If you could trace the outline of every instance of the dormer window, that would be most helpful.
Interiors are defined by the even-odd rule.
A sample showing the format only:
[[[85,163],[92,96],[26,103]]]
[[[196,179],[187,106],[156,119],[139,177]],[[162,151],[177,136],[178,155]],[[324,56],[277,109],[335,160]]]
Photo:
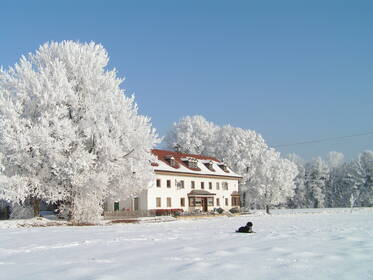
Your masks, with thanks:
[[[198,160],[194,158],[189,157],[187,158],[182,158],[182,161],[186,164],[188,168],[198,168],[198,164],[197,166]]]
[[[166,156],[165,158],[169,165],[173,167],[177,166],[176,165],[176,161],[174,157],[172,156]]]
[[[214,172],[215,171],[213,167],[213,161],[209,160],[211,161],[204,162],[205,165],[209,170]]]
[[[220,164],[219,163],[219,167],[225,172],[229,172],[227,165],[224,163]]]

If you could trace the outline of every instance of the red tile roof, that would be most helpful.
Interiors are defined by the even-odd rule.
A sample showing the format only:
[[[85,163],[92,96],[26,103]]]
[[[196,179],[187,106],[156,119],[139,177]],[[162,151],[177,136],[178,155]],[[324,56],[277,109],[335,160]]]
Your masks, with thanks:
[[[185,157],[190,157],[202,160],[212,160],[219,163],[221,162],[217,159],[213,157],[201,155],[191,154],[181,153],[173,151],[156,149],[154,149],[153,148],[152,153],[160,159],[164,158],[167,156],[172,156],[176,159],[187,158]]]
[[[187,157],[194,158],[200,160],[211,160],[217,162],[215,163],[219,163],[221,162],[217,159],[213,157],[201,155],[189,154],[166,150],[153,149],[152,152],[158,159],[159,160],[167,164],[167,165],[171,165],[170,164],[167,159],[168,158],[173,157],[175,160],[175,165],[171,167],[177,169],[182,165],[187,168],[194,171],[201,171],[201,169],[199,168],[194,168],[188,167],[188,165],[181,159],[184,158],[189,158]]]

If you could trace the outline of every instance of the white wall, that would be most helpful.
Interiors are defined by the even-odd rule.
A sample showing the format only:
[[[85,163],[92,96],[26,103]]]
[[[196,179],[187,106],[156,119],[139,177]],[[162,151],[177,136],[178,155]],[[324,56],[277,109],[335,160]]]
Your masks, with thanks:
[[[194,210],[189,208],[189,199],[187,194],[193,190],[191,187],[191,181],[195,182],[195,190],[201,190],[201,182],[204,182],[204,190],[216,194],[214,197],[214,206],[208,206],[208,210],[212,210],[214,208],[223,208],[224,210],[228,210],[232,208],[231,201],[231,195],[233,191],[238,191],[238,179],[232,178],[233,179],[218,178],[220,177],[212,178],[194,177],[175,175],[156,174],[156,178],[152,187],[147,190],[142,191],[138,196],[139,198],[139,210],[168,209],[180,208],[185,211]],[[119,209],[122,210],[126,209],[133,210],[133,198],[119,201]],[[114,200],[107,200],[105,210],[110,211],[114,210]],[[176,187],[176,181],[180,181],[184,180],[184,187],[183,189]],[[161,207],[156,207],[156,198],[161,197]],[[222,182],[228,182],[228,190],[223,190]],[[171,207],[167,207],[167,198],[171,197]],[[161,179],[161,187],[156,187],[156,180]],[[185,198],[185,206],[181,207],[181,197]],[[171,187],[167,188],[167,180],[171,180]],[[216,200],[218,197],[220,201],[220,206],[217,206]],[[209,189],[209,182],[212,182],[212,189]],[[225,205],[225,198],[228,198],[228,205]],[[219,183],[219,191],[216,187],[216,183]],[[194,207],[197,209],[201,209],[201,207]]]
[[[201,182],[204,182],[204,190],[216,194],[214,197],[214,206],[209,206],[209,210],[220,207],[226,210],[232,209],[231,200],[231,195],[233,191],[238,191],[238,179],[223,179],[218,177],[214,178],[192,177],[172,175],[156,174],[156,179],[161,179],[161,187],[156,187],[156,182],[154,182],[154,186],[148,190],[148,209],[157,209],[180,208],[185,211],[189,211],[189,203],[187,194],[193,190],[191,187],[191,181],[195,182],[195,190],[201,190]],[[184,180],[184,189],[177,188],[176,181],[180,181]],[[156,197],[161,197],[161,207],[156,207]],[[166,201],[167,197],[171,197],[172,201],[171,207],[167,207]],[[223,190],[222,185],[223,181],[228,183],[228,190]],[[167,180],[171,180],[171,189],[166,187]],[[185,198],[185,206],[181,207],[181,197]],[[216,198],[219,198],[220,202],[220,206],[216,206]],[[228,206],[225,205],[225,198],[228,198]],[[212,182],[212,189],[209,189],[209,182]],[[216,185],[217,181],[220,186],[218,191]]]

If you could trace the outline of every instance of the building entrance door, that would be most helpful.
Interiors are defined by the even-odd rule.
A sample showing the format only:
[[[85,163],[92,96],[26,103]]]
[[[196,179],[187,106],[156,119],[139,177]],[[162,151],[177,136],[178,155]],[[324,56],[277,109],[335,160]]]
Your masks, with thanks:
[[[202,208],[203,212],[207,212],[208,211],[207,198],[201,198],[202,202]]]

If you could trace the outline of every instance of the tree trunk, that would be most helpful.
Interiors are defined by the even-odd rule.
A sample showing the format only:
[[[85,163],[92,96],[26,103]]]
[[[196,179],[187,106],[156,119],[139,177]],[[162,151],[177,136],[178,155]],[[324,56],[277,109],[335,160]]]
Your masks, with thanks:
[[[267,215],[268,214],[272,214],[270,213],[270,209],[269,205],[267,205],[265,207]]]
[[[40,215],[40,204],[41,200],[37,198],[33,198],[32,200],[32,204],[34,213],[34,217],[39,217]]]

